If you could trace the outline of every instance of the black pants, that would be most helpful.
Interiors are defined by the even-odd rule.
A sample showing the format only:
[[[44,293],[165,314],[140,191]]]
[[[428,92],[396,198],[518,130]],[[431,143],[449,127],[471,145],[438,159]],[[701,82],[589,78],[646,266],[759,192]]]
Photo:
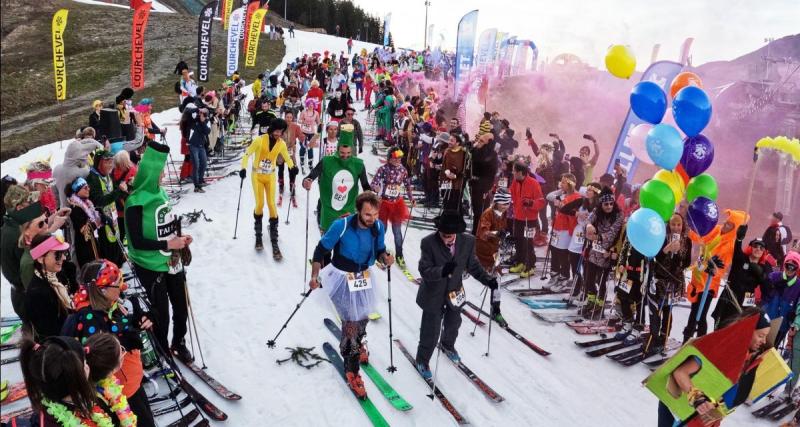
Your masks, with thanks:
[[[491,206],[491,199],[493,196],[491,192],[491,187],[478,180],[473,180],[470,194],[472,211],[473,215],[472,234],[476,236],[482,212]],[[484,178],[484,180],[491,184],[491,178]]]
[[[525,237],[526,223],[528,227],[535,227],[537,221],[525,221],[515,219],[513,222],[513,235],[516,252],[516,264],[523,263],[528,270],[534,267],[536,262],[536,256],[533,245],[533,240]]]
[[[444,328],[441,332],[441,345],[446,349],[453,350],[458,335],[458,331],[462,321],[459,309],[453,307],[448,303],[442,311],[437,310],[433,311],[423,311],[422,316],[420,330],[420,337],[416,357],[416,362],[421,363],[428,364],[433,354],[440,337],[440,328]]]
[[[291,196],[295,196],[295,183],[297,174],[296,170],[289,170],[290,192]],[[283,188],[285,163],[278,164],[278,178],[281,189]]]
[[[572,277],[576,280],[575,285],[572,291],[572,295],[575,296],[579,294],[582,287],[583,276],[583,272],[579,272],[580,263],[583,261],[580,253],[575,253],[568,250],[568,257],[569,261],[570,269],[572,273]]]
[[[188,313],[185,284],[185,272],[174,274],[149,270],[134,263],[135,273],[148,295],[152,318],[154,322],[154,332],[159,345],[167,352],[169,348],[168,341],[170,317],[170,304],[172,307],[172,319],[173,325],[172,344],[181,344],[187,332]]]
[[[569,253],[567,249],[560,249],[555,247],[551,245],[549,249],[551,254],[551,271],[554,273],[566,278],[570,278],[570,266]]]
[[[443,210],[457,211],[460,215],[462,212],[461,206],[462,194],[462,190],[453,188],[453,189],[444,191]]]
[[[606,284],[608,272],[608,268],[599,266],[587,261],[584,280],[583,282],[585,286],[585,292],[587,296],[591,294],[595,295],[606,296]]]
[[[655,279],[655,283],[653,287],[648,290],[648,306],[651,336],[653,336],[653,343],[659,345],[665,345],[670,332],[671,324],[671,311],[672,307],[669,303],[670,294],[676,286],[660,279]]]
[[[138,390],[131,396],[127,398],[128,403],[131,410],[137,417],[137,426],[142,427],[155,427],[154,417],[148,402],[147,396],[143,387],[140,386]]]
[[[696,321],[697,314],[700,309],[700,299],[691,305],[689,317],[687,324],[683,332],[684,338],[684,343],[694,336],[700,337],[706,335],[707,331],[707,321],[706,319],[708,311],[712,301],[711,298],[708,298],[703,308],[699,321]]]

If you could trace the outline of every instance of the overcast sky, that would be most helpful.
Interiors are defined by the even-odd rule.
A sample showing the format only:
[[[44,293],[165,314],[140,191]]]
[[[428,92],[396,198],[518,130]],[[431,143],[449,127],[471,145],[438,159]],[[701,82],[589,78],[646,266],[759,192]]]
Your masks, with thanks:
[[[478,33],[488,28],[495,28],[532,41],[539,47],[539,59],[550,58],[561,53],[573,53],[592,65],[601,66],[606,49],[613,44],[626,44],[632,47],[637,57],[637,68],[643,70],[649,63],[653,44],[661,44],[659,59],[679,60],[680,46],[687,37],[695,37],[692,50],[693,64],[697,65],[714,60],[729,60],[763,46],[765,37],[778,38],[800,32],[800,0],[673,0],[660,2],[640,0],[566,0],[546,1],[524,0],[430,0],[431,4],[428,10],[428,24],[435,24],[434,40],[438,40],[441,32],[445,37],[444,47],[453,48],[458,21],[467,12],[479,8]],[[425,0],[388,1],[384,0],[352,0],[368,12],[383,17],[388,11],[392,13],[391,32],[397,47],[422,48],[425,29]]]

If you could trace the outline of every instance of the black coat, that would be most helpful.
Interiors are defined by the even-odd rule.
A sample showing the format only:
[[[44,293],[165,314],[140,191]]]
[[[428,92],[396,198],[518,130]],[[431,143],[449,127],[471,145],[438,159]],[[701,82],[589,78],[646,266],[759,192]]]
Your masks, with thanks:
[[[475,237],[465,233],[457,234],[455,257],[450,252],[436,232],[423,238],[421,245],[421,256],[418,267],[422,280],[416,298],[416,304],[424,310],[441,310],[447,299],[448,293],[459,289],[463,286],[462,281],[462,274],[465,270],[482,284],[487,285],[493,279],[480,264],[475,254]],[[450,261],[456,262],[456,266],[450,277],[442,277],[443,266]]]
[[[58,297],[47,280],[34,274],[28,287],[25,294],[25,299],[26,315],[33,326],[38,341],[51,336],[58,336],[69,314],[65,309],[61,307]],[[69,284],[62,281],[66,285],[69,289]]]

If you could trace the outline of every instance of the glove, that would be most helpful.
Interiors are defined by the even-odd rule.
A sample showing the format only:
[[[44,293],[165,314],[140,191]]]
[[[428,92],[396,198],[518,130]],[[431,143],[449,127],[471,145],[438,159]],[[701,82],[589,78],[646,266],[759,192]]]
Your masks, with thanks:
[[[297,175],[299,173],[299,169],[296,165],[289,169],[289,173],[292,174]]]
[[[496,278],[492,278],[486,285],[489,289],[493,290],[493,291],[498,289],[498,282]]]
[[[745,238],[748,228],[749,227],[745,224],[739,226],[736,233],[736,239],[741,241]]]
[[[443,267],[442,268],[442,278],[450,276],[453,272],[457,264],[453,261],[448,261],[450,262],[445,263]]]
[[[246,172],[246,168],[245,170],[244,168],[239,171],[239,176],[243,181],[246,177],[247,173]]]

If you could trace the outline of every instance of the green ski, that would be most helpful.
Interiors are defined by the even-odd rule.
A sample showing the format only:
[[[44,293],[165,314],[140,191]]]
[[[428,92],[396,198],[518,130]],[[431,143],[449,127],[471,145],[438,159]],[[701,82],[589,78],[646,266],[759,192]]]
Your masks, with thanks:
[[[364,411],[374,426],[389,426],[388,422],[384,418],[368,397],[362,400],[357,397],[356,398]],[[346,377],[344,367],[344,362],[341,357],[331,344],[327,342],[323,343],[323,349],[328,358],[340,374],[342,378],[346,381]]]
[[[363,370],[384,396],[392,405],[396,409],[403,411],[411,410],[414,407],[404,399],[403,399],[370,363],[360,365]],[[326,326],[333,334],[337,339],[341,340],[341,330],[338,325],[331,320],[325,317],[324,322]]]

